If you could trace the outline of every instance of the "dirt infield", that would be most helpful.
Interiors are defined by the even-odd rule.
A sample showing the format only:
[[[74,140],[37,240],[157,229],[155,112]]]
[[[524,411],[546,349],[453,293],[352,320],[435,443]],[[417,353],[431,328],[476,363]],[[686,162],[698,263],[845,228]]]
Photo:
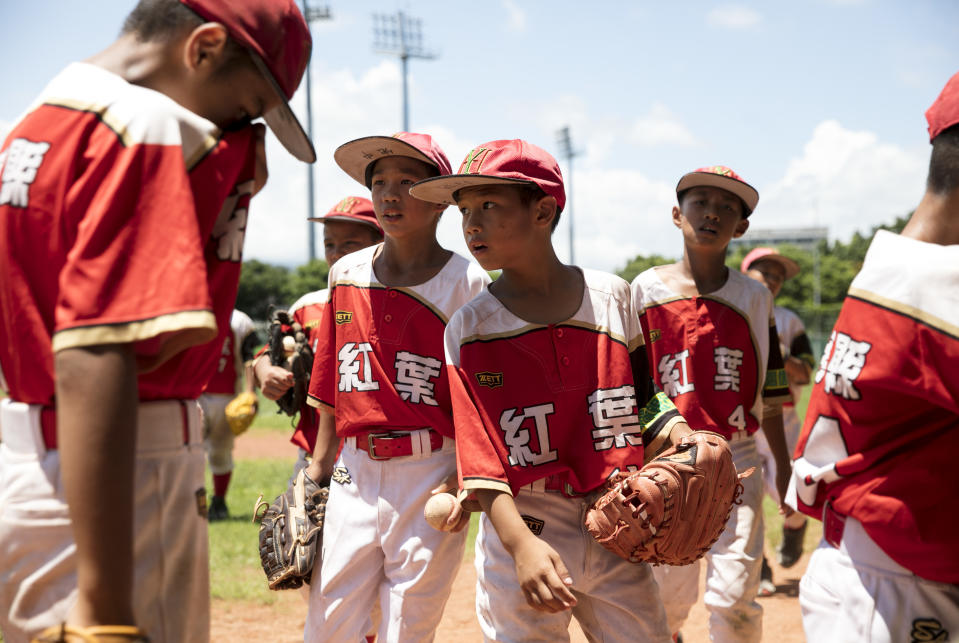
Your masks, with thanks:
[[[282,592],[274,605],[244,602],[215,600],[213,604],[211,641],[244,640],[260,640],[280,643],[302,641],[306,612],[306,603],[298,592]],[[804,641],[798,602],[798,583],[808,561],[808,551],[792,569],[784,570],[771,560],[777,591],[774,595],[758,599],[764,610],[762,640],[774,643],[800,643]],[[436,637],[437,642],[473,643],[483,640],[476,620],[473,603],[476,574],[469,553],[458,573]],[[275,434],[251,433],[238,440],[234,454],[238,458],[295,458],[294,448]],[[701,599],[692,610],[682,633],[686,643],[708,642],[708,613]],[[570,628],[570,642],[581,643],[587,640],[574,621]]]

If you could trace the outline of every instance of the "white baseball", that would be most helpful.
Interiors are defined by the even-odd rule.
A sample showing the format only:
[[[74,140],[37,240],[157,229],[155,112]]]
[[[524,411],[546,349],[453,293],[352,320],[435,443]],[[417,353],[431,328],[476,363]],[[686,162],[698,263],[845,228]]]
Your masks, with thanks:
[[[284,350],[288,355],[293,353],[295,350],[296,344],[295,340],[292,336],[286,335],[282,341]]]
[[[447,531],[452,527],[445,523],[453,511],[457,502],[454,496],[444,492],[435,494],[428,499],[424,508],[424,517],[430,526],[440,531]]]

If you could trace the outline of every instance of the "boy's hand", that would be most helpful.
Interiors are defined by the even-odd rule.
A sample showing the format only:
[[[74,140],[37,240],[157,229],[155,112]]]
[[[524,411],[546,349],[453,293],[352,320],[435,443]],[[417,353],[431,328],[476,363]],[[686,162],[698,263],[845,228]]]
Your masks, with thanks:
[[[294,377],[292,372],[282,367],[269,364],[268,360],[260,360],[257,364],[256,371],[258,380],[260,384],[264,397],[270,400],[275,401],[282,397],[294,384]]]
[[[535,610],[551,613],[555,613],[570,609],[578,602],[570,590],[573,580],[557,552],[543,540],[530,534],[513,552],[518,581],[528,604]]]
[[[777,466],[776,473],[776,486],[779,493],[780,500],[779,513],[786,517],[790,516],[795,510],[785,504],[786,493],[792,473],[791,461],[788,466]]]
[[[462,507],[462,499],[466,494],[462,491],[458,491],[458,477],[455,472],[447,477],[440,485],[430,491],[432,496],[440,493],[453,492],[456,497],[457,501],[447,520],[447,525],[452,525],[446,530],[452,533],[458,533],[468,526],[470,519],[470,511],[466,510]]]

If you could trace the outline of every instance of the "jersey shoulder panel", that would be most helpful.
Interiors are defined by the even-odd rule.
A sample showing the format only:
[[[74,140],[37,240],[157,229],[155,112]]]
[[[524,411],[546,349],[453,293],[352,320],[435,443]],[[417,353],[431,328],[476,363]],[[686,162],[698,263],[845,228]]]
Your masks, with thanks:
[[[320,290],[308,293],[300,297],[290,308],[288,312],[292,314],[301,309],[311,305],[324,304],[328,302],[328,297],[329,289],[325,288]]]
[[[348,284],[363,287],[369,287],[375,283],[375,278],[373,272],[373,259],[377,250],[383,244],[380,243],[346,255],[336,262],[331,268],[328,277],[328,286],[330,290],[340,284]]]
[[[923,242],[882,230],[877,232],[866,256],[862,269],[851,284],[848,295],[914,319],[953,337],[959,338],[959,323],[956,313],[959,308],[959,245],[946,246]]]
[[[35,108],[44,105],[95,114],[106,127],[112,130],[125,147],[140,144],[150,145],[179,146],[188,168],[193,168],[216,144],[221,132],[212,122],[186,109],[167,96],[157,91],[130,84],[122,78],[98,66],[86,63],[73,63],[53,79],[35,103]]]
[[[652,267],[644,271],[635,277],[630,288],[634,307],[640,314],[650,305],[665,303],[669,301],[681,298],[679,294],[668,287],[656,273],[656,268]]]
[[[253,320],[245,313],[235,308],[231,314],[231,328],[238,341],[243,339],[255,330],[255,326]]]

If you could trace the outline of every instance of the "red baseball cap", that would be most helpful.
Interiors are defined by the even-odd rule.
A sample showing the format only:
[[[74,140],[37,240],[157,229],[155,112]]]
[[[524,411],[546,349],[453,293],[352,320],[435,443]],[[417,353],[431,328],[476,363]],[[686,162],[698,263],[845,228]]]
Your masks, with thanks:
[[[411,194],[422,200],[439,203],[455,204],[454,193],[462,188],[483,185],[503,184],[507,185],[526,184],[536,185],[548,195],[556,198],[558,210],[562,210],[565,205],[566,198],[561,171],[555,159],[543,149],[520,139],[487,142],[471,150],[462,163],[457,173],[447,177],[435,177],[416,183],[411,189]]]
[[[380,234],[384,233],[376,218],[372,202],[367,198],[356,196],[348,196],[343,199],[333,206],[329,212],[318,217],[311,217],[307,220],[323,223],[334,221],[340,221],[365,224],[375,228]]]
[[[263,118],[285,148],[299,160],[310,163],[315,162],[316,156],[312,143],[290,107],[288,102],[296,91],[311,55],[312,39],[308,26],[294,0],[179,0],[205,20],[222,24],[232,38],[249,52],[254,63],[281,99],[278,105],[264,114]]]
[[[783,268],[785,275],[785,279],[791,279],[800,273],[800,266],[796,261],[781,254],[776,249],[768,247],[757,247],[750,251],[744,258],[741,264],[741,272],[746,273],[754,262],[761,260],[773,261],[780,264]]]
[[[925,113],[928,124],[928,129],[931,142],[943,131],[959,123],[959,73],[955,73],[949,80],[935,101]]]
[[[334,152],[334,160],[348,175],[368,188],[371,186],[369,170],[374,162],[387,156],[402,156],[416,159],[435,167],[441,175],[449,175],[451,171],[450,163],[444,152],[431,136],[425,134],[405,132],[399,132],[390,136],[372,136],[356,139],[340,145]]]
[[[733,193],[743,201],[747,210],[744,214],[744,218],[749,216],[755,209],[758,203],[759,197],[758,191],[746,182],[731,169],[725,166],[717,165],[697,169],[684,175],[677,184],[676,189],[677,194],[693,187],[705,186],[716,187]]]

